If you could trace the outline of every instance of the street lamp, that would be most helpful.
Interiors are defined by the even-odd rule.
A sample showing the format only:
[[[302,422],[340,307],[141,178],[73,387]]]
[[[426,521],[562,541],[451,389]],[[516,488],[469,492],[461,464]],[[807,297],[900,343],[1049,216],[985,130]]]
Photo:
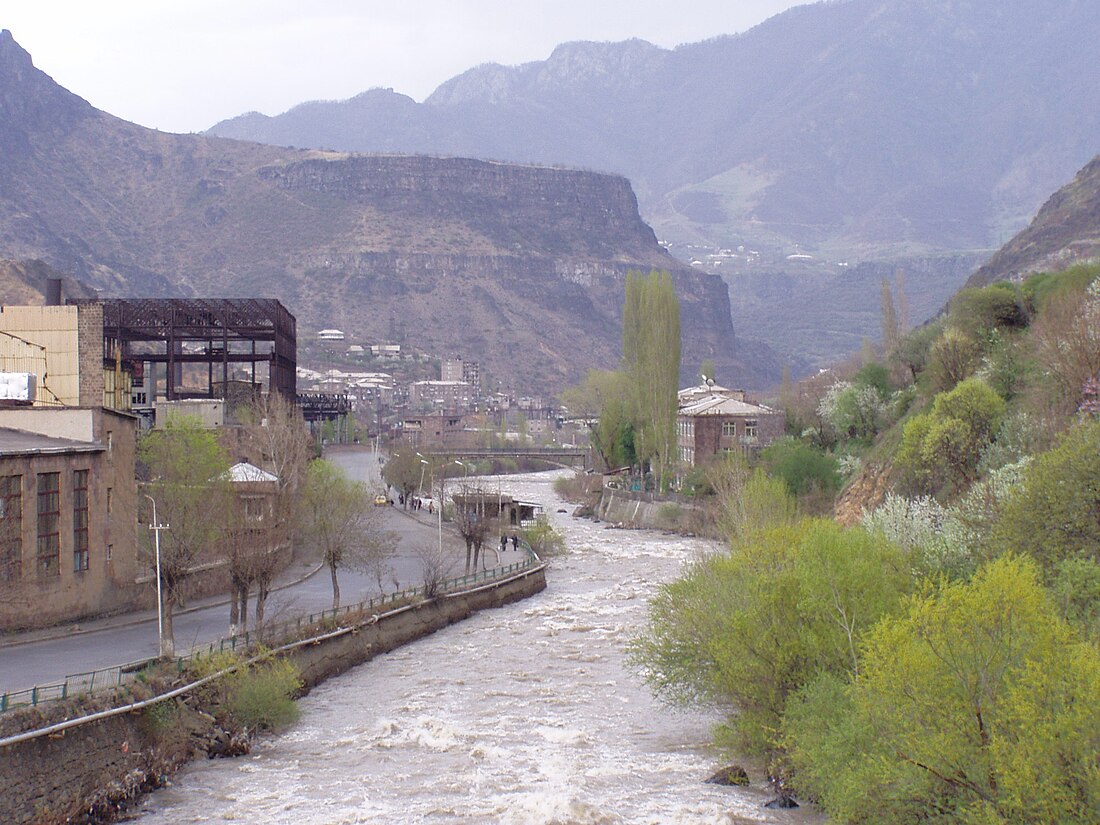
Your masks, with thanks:
[[[461,466],[464,470],[464,479],[468,477],[469,466],[464,462],[457,460],[456,459],[453,463]]]
[[[421,457],[420,462],[422,465],[421,474],[418,486],[418,494],[422,495],[423,491],[423,483],[425,470],[430,463]],[[418,457],[421,454],[417,453]]]
[[[161,574],[160,539],[160,531],[169,529],[169,524],[159,524],[156,514],[156,502],[149,494],[144,495],[152,503],[152,522],[149,526],[150,530],[154,531],[155,539],[155,554],[156,576],[158,623],[158,652],[160,657],[164,657],[163,608]]]

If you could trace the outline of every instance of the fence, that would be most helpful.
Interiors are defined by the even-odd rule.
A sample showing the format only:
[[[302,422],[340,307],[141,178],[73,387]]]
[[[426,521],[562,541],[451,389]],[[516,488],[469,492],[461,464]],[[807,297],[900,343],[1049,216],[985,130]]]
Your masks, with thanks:
[[[177,671],[181,672],[195,659],[218,652],[244,650],[256,643],[273,639],[285,639],[327,622],[338,624],[341,618],[360,617],[428,595],[423,585],[373,597],[355,604],[308,614],[273,625],[266,625],[254,631],[223,638],[205,645],[196,646],[187,654],[176,658]],[[139,678],[141,674],[159,662],[155,657],[68,676],[58,682],[0,694],[0,712],[90,694],[99,691],[118,688]],[[542,563],[524,539],[523,545],[528,557],[523,561],[442,581],[433,595],[458,592],[486,582],[505,578]]]

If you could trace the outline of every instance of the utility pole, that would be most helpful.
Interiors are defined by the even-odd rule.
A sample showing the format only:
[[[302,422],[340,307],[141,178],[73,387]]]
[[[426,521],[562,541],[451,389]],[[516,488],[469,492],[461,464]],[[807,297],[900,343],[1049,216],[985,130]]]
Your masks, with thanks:
[[[164,657],[163,607],[161,572],[160,539],[160,531],[170,529],[169,524],[159,524],[156,514],[156,502],[149,494],[144,495],[152,503],[152,523],[148,526],[155,536],[155,554],[158,626],[158,657]]]

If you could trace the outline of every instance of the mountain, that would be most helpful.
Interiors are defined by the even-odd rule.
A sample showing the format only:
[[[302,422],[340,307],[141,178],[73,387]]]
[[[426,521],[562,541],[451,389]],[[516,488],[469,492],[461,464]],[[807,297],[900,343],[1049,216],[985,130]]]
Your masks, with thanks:
[[[47,292],[47,281],[52,278],[59,278],[62,283],[62,295],[71,298],[95,298],[96,294],[94,290],[54,269],[40,260],[20,261],[0,259],[0,295],[3,303],[15,305],[37,305],[45,303]]]
[[[1045,203],[1029,226],[1014,237],[970,277],[967,287],[983,286],[1001,280],[1021,280],[1034,273],[1044,271],[1059,271],[1077,263],[1100,259],[1100,155],[1085,166],[1071,182],[1054,193]]]
[[[1100,36],[1100,5],[1088,0],[834,0],[791,9],[746,32],[667,50],[642,41],[563,44],[544,60],[513,67],[480,65],[444,83],[421,104],[390,90],[374,89],[343,102],[310,102],[272,118],[255,113],[216,124],[210,134],[272,144],[363,151],[405,151],[581,166],[626,175],[638,194],[642,215],[679,258],[720,274],[729,282],[738,330],[823,366],[878,323],[878,289],[863,292],[847,280],[855,265],[869,263],[878,271],[907,270],[910,306],[939,307],[990,253],[1026,224],[1044,198],[1100,149],[1100,109],[1093,105],[1100,77],[1092,46]],[[796,291],[781,311],[768,309],[780,282]],[[822,280],[851,288],[822,289]]]
[[[772,352],[734,339],[726,290],[720,279],[679,263],[665,252],[640,216],[629,182],[621,176],[538,166],[410,156],[358,156],[345,153],[295,150],[202,136],[162,134],[112,117],[53,83],[6,31],[0,34],[0,257],[42,260],[108,295],[139,296],[277,297],[298,317],[300,337],[324,327],[340,327],[352,341],[382,341],[393,328],[404,329],[405,342],[439,355],[457,354],[481,362],[494,377],[518,388],[551,393],[580,378],[589,367],[614,365],[619,357],[623,283],[628,269],[670,269],[682,303],[685,375],[693,373],[704,358],[713,358],[726,381],[756,386],[775,380],[782,368]]]

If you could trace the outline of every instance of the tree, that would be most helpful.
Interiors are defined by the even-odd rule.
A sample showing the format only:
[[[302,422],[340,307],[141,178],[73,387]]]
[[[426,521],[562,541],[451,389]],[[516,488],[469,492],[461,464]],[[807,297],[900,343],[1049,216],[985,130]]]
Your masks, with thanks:
[[[338,579],[338,569],[344,566],[368,566],[373,557],[385,551],[385,540],[378,528],[376,511],[371,504],[369,492],[363,484],[351,481],[339,467],[321,458],[309,463],[302,501],[304,512],[303,527],[329,568],[333,592],[333,610],[340,607],[340,591]]]
[[[1078,558],[1100,563],[1100,421],[1090,420],[1080,423],[1066,432],[1053,449],[1036,457],[1025,472],[1022,486],[1008,499],[1001,517],[993,527],[991,541],[995,552],[1025,552],[1036,558],[1047,575],[1051,575],[1063,560]]]
[[[633,400],[634,441],[639,459],[651,462],[661,487],[676,459],[675,428],[681,352],[679,303],[670,273],[653,270],[648,276],[632,271],[627,273],[623,323],[623,349],[624,371],[630,382]]]
[[[906,555],[895,546],[859,529],[845,529],[831,522],[805,520],[794,525],[758,532],[734,544],[729,553],[709,557],[696,564],[680,579],[661,588],[651,603],[647,627],[632,647],[632,655],[657,695],[677,703],[716,705],[730,713],[720,740],[739,749],[768,758],[771,770],[781,770],[783,744],[778,735],[788,699],[821,672],[847,675],[859,669],[858,653],[863,639],[883,616],[896,611],[910,583]]]
[[[562,397],[563,403],[575,414],[587,417],[598,417],[597,422],[590,432],[590,443],[604,468],[609,470],[633,465],[636,459],[633,440],[633,418],[629,380],[622,371],[590,370],[582,383],[565,391]]]
[[[933,387],[937,392],[945,392],[950,390],[957,384],[971,375],[979,364],[981,356],[981,347],[979,343],[958,329],[949,326],[931,346],[928,352],[927,367],[932,379]]]
[[[393,453],[384,466],[382,472],[383,478],[389,486],[396,488],[400,492],[404,507],[408,507],[410,497],[418,488],[423,478],[424,466],[413,448],[405,447]]]
[[[791,701],[784,727],[799,787],[822,801],[831,818],[841,822],[909,821],[1042,823],[1093,821],[1100,804],[1100,775],[1096,770],[1096,755],[1100,750],[1100,657],[1095,647],[1078,641],[1050,604],[1032,562],[1005,556],[983,567],[971,581],[947,583],[910,598],[902,615],[884,618],[867,637],[858,678],[832,676],[817,680]]]
[[[1033,328],[1038,359],[1048,373],[1064,409],[1075,411],[1082,400],[1087,383],[1100,377],[1100,280],[1095,280],[1082,292],[1064,291],[1051,297]]]
[[[786,438],[775,442],[763,451],[761,457],[770,475],[783,481],[792,495],[798,496],[815,492],[834,493],[842,483],[837,459],[793,438]]]
[[[480,488],[465,483],[460,486],[460,494],[452,497],[455,504],[454,523],[466,546],[465,573],[469,574],[472,570],[476,570],[480,553],[485,541],[492,532],[493,525],[486,513],[486,499],[491,495]]]
[[[906,424],[896,459],[898,466],[908,473],[910,480],[917,489],[931,493],[949,484],[968,483],[974,481],[982,452],[991,441],[1005,410],[1005,403],[982,379],[972,378],[964,381],[950,391],[936,396],[930,411],[914,417]]]
[[[226,473],[230,463],[212,430],[203,429],[198,417],[169,414],[163,428],[149,431],[139,441],[139,457],[147,473],[146,492],[156,503],[158,521],[170,527],[160,532],[160,583],[162,591],[163,655],[174,656],[173,607],[183,604],[187,581],[203,554],[213,548],[225,533],[233,494]],[[157,570],[152,547],[147,557],[151,569]]]
[[[263,626],[266,602],[276,570],[278,548],[294,541],[299,529],[298,521],[302,511],[297,500],[305,480],[306,468],[315,448],[303,418],[295,404],[278,393],[271,393],[257,400],[244,416],[243,441],[256,464],[269,470],[276,478],[273,495],[259,531],[237,530],[230,538],[230,573],[234,588],[234,596],[231,600],[231,625],[247,625],[248,594],[255,587],[255,615],[257,626]],[[235,523],[244,526],[248,521],[241,517]]]

